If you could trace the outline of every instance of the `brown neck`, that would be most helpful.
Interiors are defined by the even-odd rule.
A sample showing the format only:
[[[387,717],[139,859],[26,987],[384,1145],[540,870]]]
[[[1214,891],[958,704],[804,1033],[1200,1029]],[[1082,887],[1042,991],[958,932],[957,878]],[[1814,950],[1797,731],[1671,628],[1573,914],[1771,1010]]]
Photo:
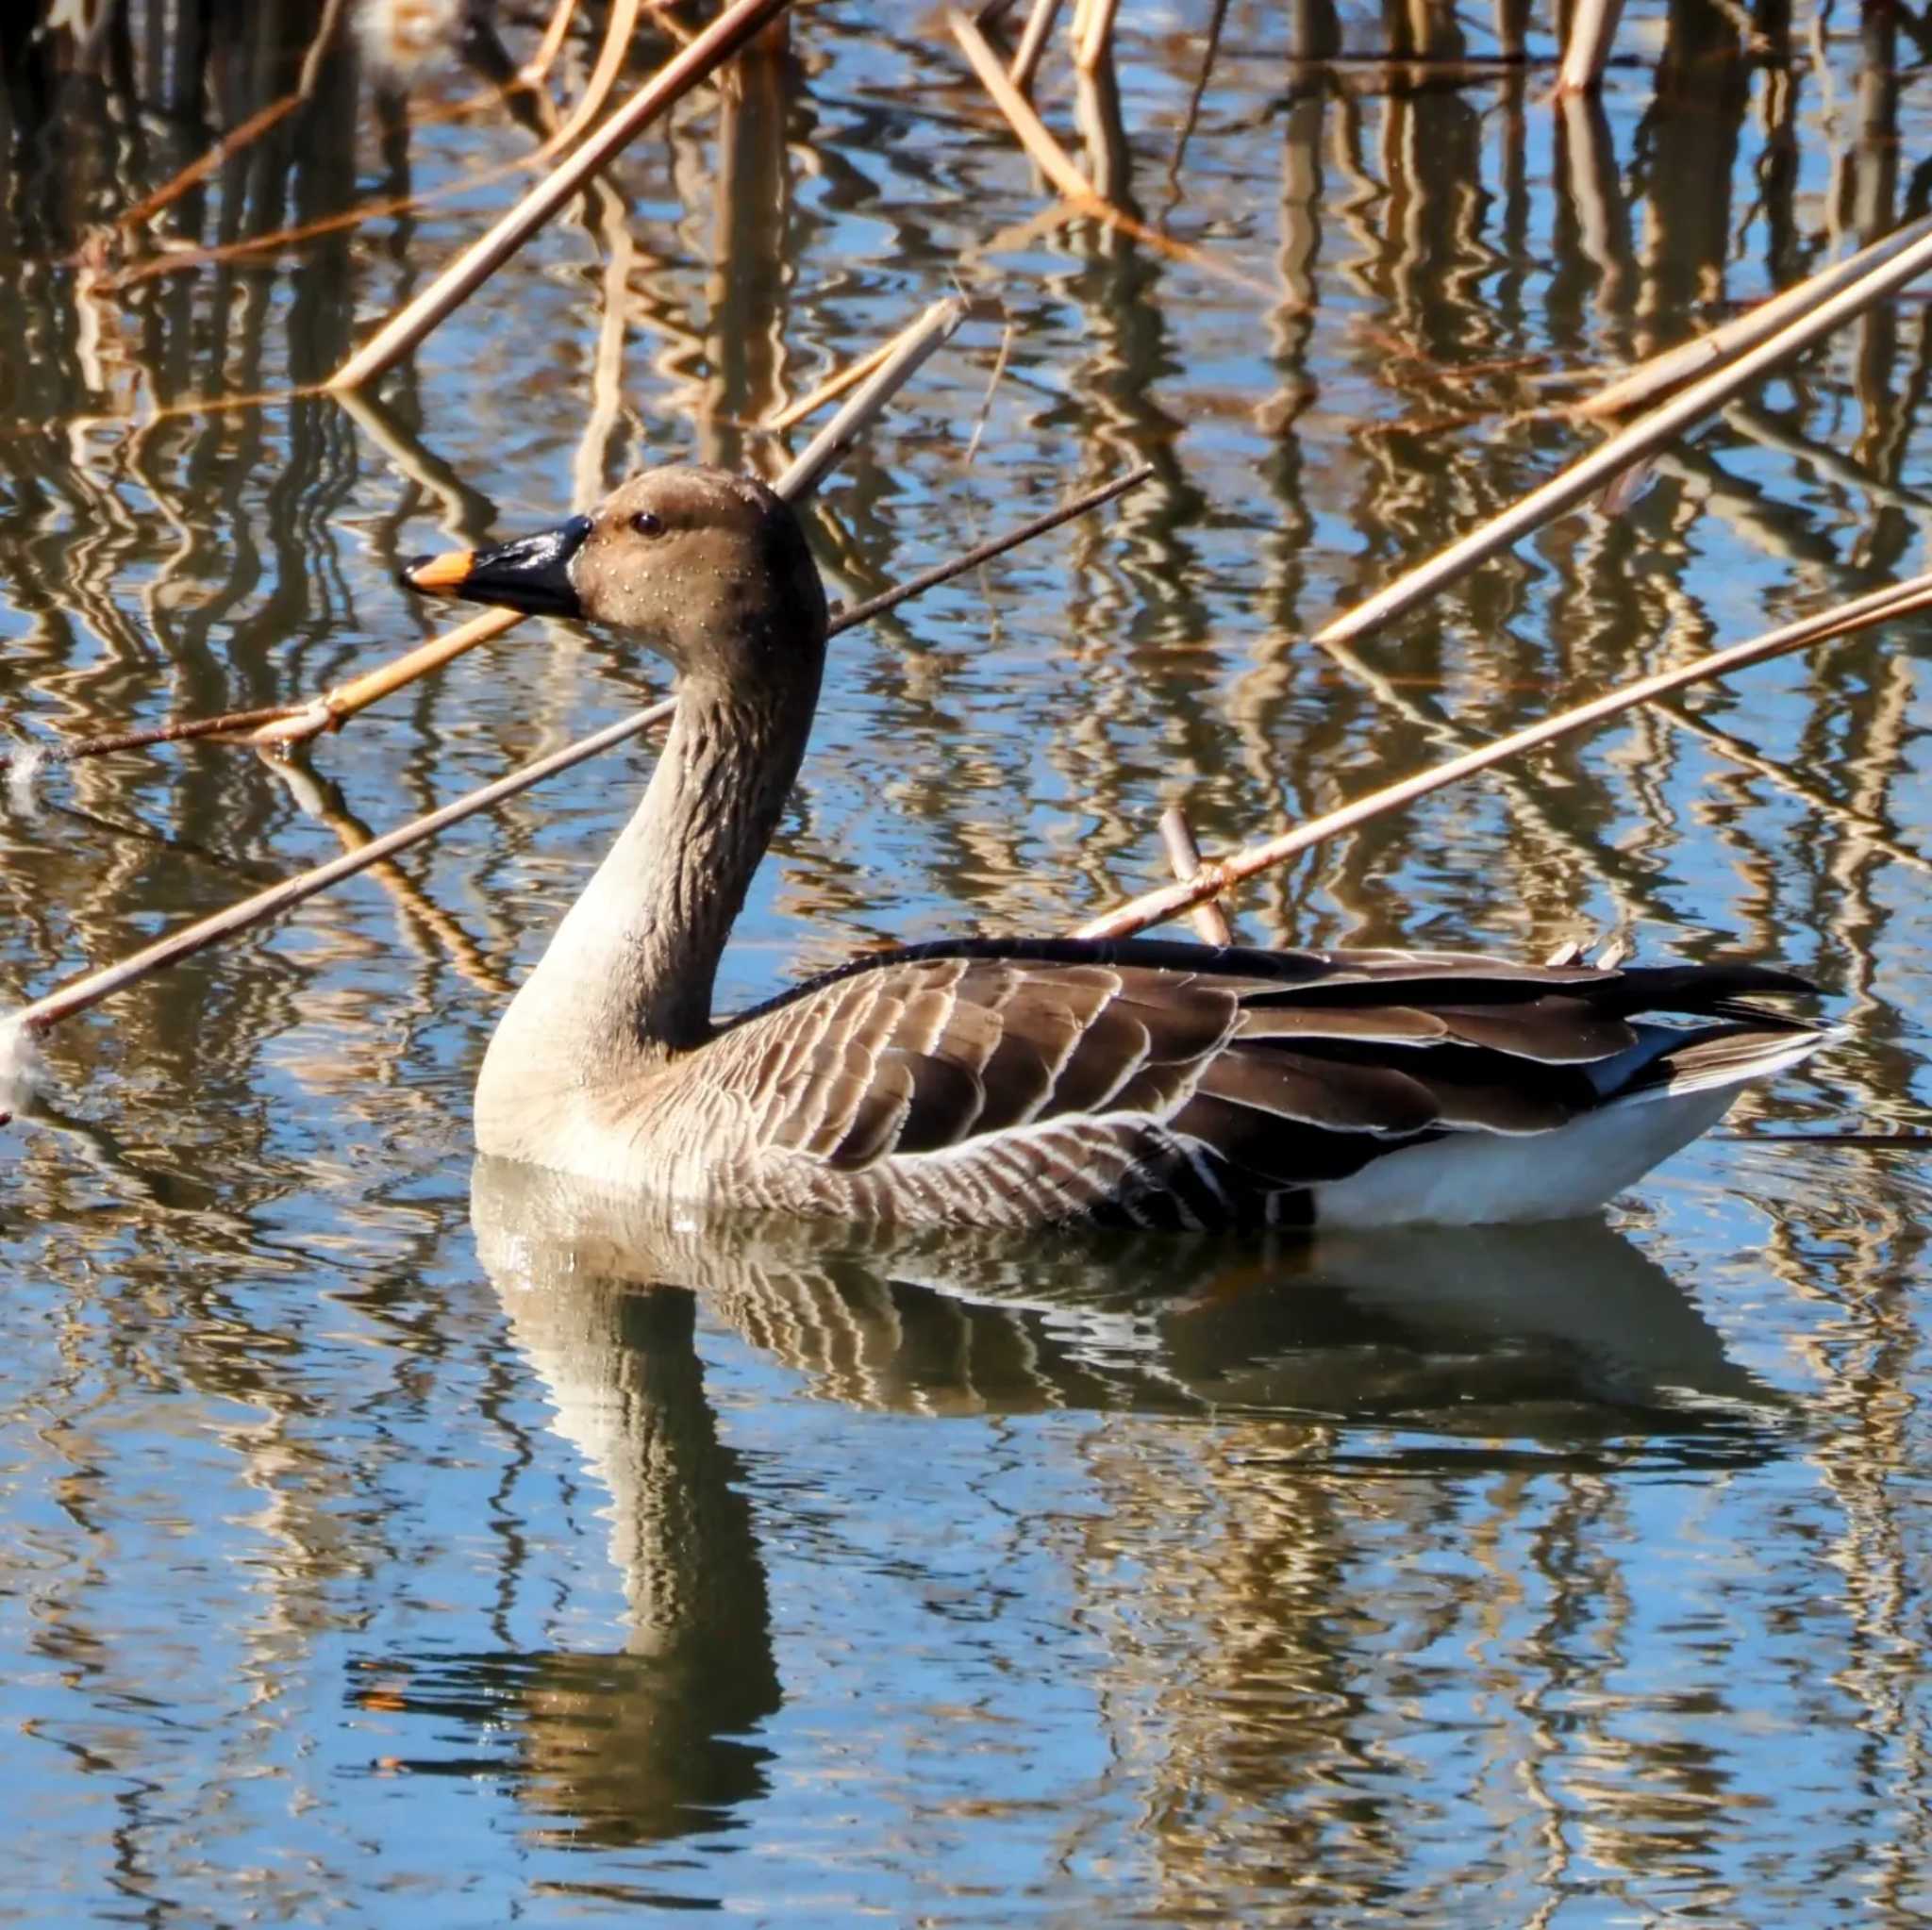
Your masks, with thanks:
[[[490,1046],[479,1089],[479,1106],[514,1103],[516,1093],[600,1085],[703,1044],[710,1034],[713,983],[724,946],[789,795],[810,727],[818,680],[805,677],[746,698],[702,675],[681,682],[674,723],[642,803],[558,929],[539,966],[518,993]]]

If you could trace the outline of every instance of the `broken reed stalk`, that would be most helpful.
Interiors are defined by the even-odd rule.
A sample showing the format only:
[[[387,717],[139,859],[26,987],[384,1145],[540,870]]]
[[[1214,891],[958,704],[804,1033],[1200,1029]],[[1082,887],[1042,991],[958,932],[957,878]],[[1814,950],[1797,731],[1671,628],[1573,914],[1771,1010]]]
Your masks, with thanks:
[[[321,891],[640,733],[673,714],[675,699],[665,699],[291,879],[287,879],[161,939],[125,958],[83,975],[0,1020],[0,1092],[10,1061],[19,1059],[18,1043],[141,979],[255,924],[269,921]],[[841,615],[827,626],[830,634],[841,633],[923,590],[975,568],[982,562],[1116,497],[1153,474],[1151,464],[1144,466]]]
[[[833,617],[827,632],[833,636],[873,618],[930,589],[974,569],[1019,545],[1108,503],[1155,475],[1154,466],[1145,462],[1110,482],[1088,491],[1002,536],[980,544]]]
[[[285,745],[308,740],[327,730],[339,729],[354,715],[419,677],[432,673],[476,646],[504,633],[522,620],[522,612],[492,608],[469,619],[450,631],[303,705],[289,707],[280,718],[263,724],[249,740],[258,745]]]
[[[1074,928],[1072,937],[1117,940],[1163,922],[1341,832],[1348,831],[1452,783],[1680,690],[1815,643],[1834,641],[1932,607],[1932,572],[1729,648],[1706,655],[1688,665],[1646,677],[1391,785],[1387,786],[1273,839],[1244,848],[1224,859],[1207,861],[1192,879],[1142,894]]]
[[[1792,319],[1890,260],[1923,236],[1932,233],[1932,218],[1924,216],[1720,325],[1643,361],[1600,391],[1570,406],[1572,412],[1593,418],[1620,415],[1690,378],[1726,362],[1776,333]]]
[[[948,10],[948,25],[976,75],[1031,159],[1063,197],[1083,207],[1106,208],[1095,189],[1050,131],[1016,86],[977,27],[961,11]]]
[[[379,220],[421,213],[425,208],[447,199],[470,193],[539,163],[531,156],[482,168],[457,180],[400,196],[362,202],[334,214],[264,234],[209,246],[175,248],[131,264],[103,277],[97,286],[105,291],[120,291],[153,278],[195,272],[203,268],[289,249],[325,235],[350,230]],[[280,392],[282,399],[327,392],[328,383],[317,383]],[[226,397],[191,403],[192,411],[236,406]]]
[[[774,483],[774,492],[794,503],[812,492],[826,473],[848,453],[905,382],[968,319],[973,305],[956,295],[936,302],[888,344],[888,353],[853,396]]]
[[[923,330],[936,325],[934,317],[947,305],[943,302],[933,305],[901,335],[879,344],[830,376],[816,389],[759,426],[772,433],[780,434],[813,414],[823,406],[866,380],[896,356],[908,352],[908,345]],[[982,312],[992,307],[955,298],[962,306],[963,315]],[[953,329],[948,327],[930,346],[948,338]],[[929,346],[919,353],[920,361],[930,350]]]
[[[1184,811],[1176,805],[1163,812],[1158,822],[1158,831],[1175,877],[1184,884],[1193,878],[1201,869],[1201,853]],[[1192,907],[1188,915],[1198,936],[1208,945],[1226,948],[1236,942],[1232,928],[1223,905],[1211,898]]]
[[[241,734],[291,716],[299,707],[277,705],[197,719],[183,719],[155,727],[100,735],[86,739],[32,744],[24,751],[0,754],[0,769],[25,757],[47,762],[58,762],[208,737]]]
[[[790,0],[736,0],[577,148],[345,362],[326,386],[333,389],[358,386],[383,373],[441,322],[596,172],[649,124],[728,59],[783,10]]]
[[[1381,626],[1512,544],[1524,535],[1585,499],[1627,467],[1669,443],[1694,421],[1716,408],[1774,366],[1817,341],[1932,267],[1932,231],[1927,232],[1786,327],[1667,401],[1474,531],[1458,540],[1318,631],[1312,641],[1319,644],[1354,639]]]
[[[872,373],[891,352],[892,344],[889,341],[879,345],[834,373],[809,393],[789,405],[760,426],[774,434],[782,434],[815,413],[821,407],[843,394]]]
[[[568,34],[577,0],[558,0],[529,59],[513,70],[508,78],[468,95],[429,108],[411,106],[404,118],[410,130],[420,130],[466,120],[483,111],[506,107],[518,94],[540,92]]]
[[[157,726],[31,746],[29,756],[58,762],[214,737],[243,737],[257,745],[284,745],[308,740],[329,729],[340,728],[348,719],[388,694],[503,632],[521,620],[519,612],[490,609],[397,658],[305,703],[281,704],[198,719],[178,719]],[[0,769],[13,758],[0,754]]]

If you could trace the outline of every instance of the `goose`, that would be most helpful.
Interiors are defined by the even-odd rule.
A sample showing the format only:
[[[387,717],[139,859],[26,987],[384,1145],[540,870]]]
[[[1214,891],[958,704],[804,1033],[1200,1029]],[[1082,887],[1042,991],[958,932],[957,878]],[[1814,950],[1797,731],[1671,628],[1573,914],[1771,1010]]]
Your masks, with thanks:
[[[825,591],[794,510],[757,480],[713,468],[669,465],[631,477],[592,511],[513,542],[416,558],[402,574],[413,590],[601,625],[643,641],[675,669],[675,714],[643,798],[496,1026],[477,1078],[474,1131],[482,1153],[705,1209],[742,1208],[908,1226],[1346,1227],[1558,1220],[1591,1213],[1722,1117],[1744,1085],[1799,1063],[1827,1039],[1824,1027],[1756,1002],[1814,990],[1791,973],[1748,962],[1650,967],[1514,962],[1462,952],[1219,947],[1168,940],[958,939],[860,957],[730,1020],[712,1016],[713,979],[729,933],[794,783],[813,722],[828,635]]]

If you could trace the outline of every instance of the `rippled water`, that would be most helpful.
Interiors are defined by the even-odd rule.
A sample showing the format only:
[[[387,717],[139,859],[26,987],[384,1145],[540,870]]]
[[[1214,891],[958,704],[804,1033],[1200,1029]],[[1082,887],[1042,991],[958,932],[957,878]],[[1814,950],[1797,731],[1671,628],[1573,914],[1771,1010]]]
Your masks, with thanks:
[[[8,1921],[545,1922],[711,1905],[766,1922],[1922,1922],[1928,1917],[1925,1166],[1920,1153],[1776,1137],[1916,1127],[1927,1085],[1924,632],[1908,626],[1776,665],[1322,847],[1242,898],[1250,940],[1473,941],[1524,953],[1616,928],[1650,956],[1761,955],[1814,973],[1849,1034],[1590,1226],[1322,1244],[910,1245],[762,1225],[695,1230],[471,1161],[467,1090],[500,1003],[626,810],[648,753],[619,753],[57,1031],[49,1102],[0,1140],[0,1737]],[[1884,15],[1761,14],[1748,63],[1717,8],[1633,6],[1599,111],[1550,106],[1547,21],[1505,65],[1490,23],[1436,15],[1428,67],[1294,65],[1275,8],[1229,6],[1199,97],[1209,12],[1126,4],[1116,96],[1048,66],[1046,115],[1175,250],[1041,216],[1041,190],[932,16],[819,5],[726,102],[696,96],[358,408],[294,398],[505,204],[541,131],[497,106],[437,119],[481,84],[453,55],[386,108],[346,57],[324,62],[315,97],[160,220],[173,247],[75,251],[219,131],[167,108],[165,40],[138,22],[99,79],[9,71],[0,251],[0,703],[30,740],[301,697],[372,665],[439,620],[394,585],[400,557],[555,517],[642,462],[693,455],[776,473],[784,449],[755,426],[956,282],[1001,298],[1013,332],[973,449],[1003,329],[978,324],[936,360],[813,511],[834,593],[856,599],[1143,457],[1158,479],[1113,510],[840,641],[803,786],[724,973],[730,1006],[881,940],[1062,927],[1158,877],[1158,812],[1183,800],[1210,848],[1296,818],[1609,684],[1924,567],[1926,310],[1900,300],[1669,454],[1634,507],[1576,513],[1347,656],[1305,635],[1591,443],[1561,399],[1921,209],[1924,79]],[[534,623],[371,712],[291,769],[214,745],[79,762],[0,801],[0,991],[22,998],[625,711],[654,667]],[[314,12],[261,8],[213,68],[226,125],[292,83]],[[415,190],[419,211],[263,252],[248,238]],[[1419,30],[1344,13],[1346,53]]]

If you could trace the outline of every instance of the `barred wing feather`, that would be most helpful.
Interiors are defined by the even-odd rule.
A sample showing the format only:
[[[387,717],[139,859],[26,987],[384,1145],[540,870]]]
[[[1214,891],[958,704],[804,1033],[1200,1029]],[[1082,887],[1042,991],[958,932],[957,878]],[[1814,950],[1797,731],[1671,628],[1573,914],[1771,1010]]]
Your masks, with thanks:
[[[708,1049],[708,1081],[734,1091],[759,1158],[779,1161],[829,1208],[856,1204],[920,1218],[979,1217],[1007,1202],[1014,1217],[1184,1223],[1313,1218],[1322,1190],[1384,1157],[1456,1136],[1481,1135],[1520,1146],[1632,1097],[1734,1086],[1822,1042],[1820,1028],[1747,1002],[1810,988],[1768,967],[1726,966],[1611,970],[1519,965],[1460,954],[1261,952],[1143,941],[937,945],[857,962],[736,1022]],[[1519,1160],[1524,1189],[1535,1187],[1535,1162]]]

